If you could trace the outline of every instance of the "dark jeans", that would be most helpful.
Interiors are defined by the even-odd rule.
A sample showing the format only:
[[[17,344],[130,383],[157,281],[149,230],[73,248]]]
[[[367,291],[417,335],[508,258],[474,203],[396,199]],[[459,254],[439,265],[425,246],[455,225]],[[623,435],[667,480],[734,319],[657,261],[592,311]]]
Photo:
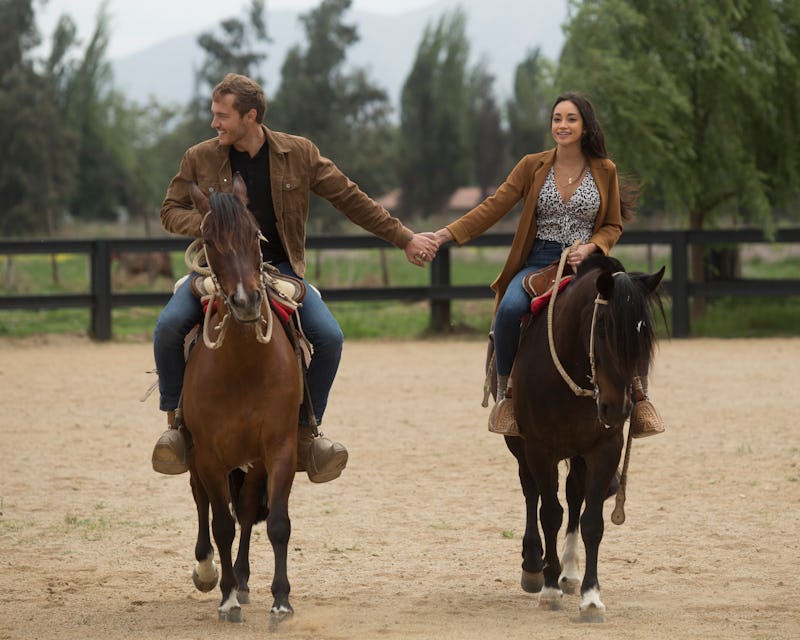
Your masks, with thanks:
[[[183,382],[185,364],[183,350],[184,338],[193,326],[203,321],[202,306],[191,290],[188,278],[173,295],[159,316],[154,333],[154,355],[159,378],[160,408],[165,411],[177,409]],[[327,404],[329,393],[338,369],[344,337],[340,327],[316,289],[306,282],[307,287],[302,306],[299,310],[301,324],[314,350],[307,376],[309,390],[316,419],[321,423]],[[282,273],[297,277],[287,261],[275,265]],[[307,423],[304,409],[300,417],[300,423]]]

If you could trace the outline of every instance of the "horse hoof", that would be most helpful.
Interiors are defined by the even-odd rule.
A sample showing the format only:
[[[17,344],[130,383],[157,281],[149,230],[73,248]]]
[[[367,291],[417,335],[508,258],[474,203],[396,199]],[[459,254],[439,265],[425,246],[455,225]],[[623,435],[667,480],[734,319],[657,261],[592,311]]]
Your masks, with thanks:
[[[216,565],[214,565],[214,575],[209,579],[202,579],[199,574],[197,568],[195,568],[192,576],[194,585],[200,592],[208,592],[215,588],[218,582],[219,574]]]
[[[605,623],[605,610],[593,605],[590,606],[580,609],[579,621],[582,623]]]
[[[539,607],[544,610],[555,611],[563,610],[562,592],[558,589],[550,588],[546,588],[542,590],[539,599]]]
[[[249,589],[237,589],[237,597],[239,604],[250,604],[249,593]]]
[[[544,585],[543,573],[539,572],[535,573],[526,571],[523,568],[521,576],[521,588],[528,593],[539,593]]]
[[[219,609],[218,614],[218,620],[224,622],[243,623],[244,619],[243,613],[241,607],[237,606],[233,606],[226,610]]]
[[[575,595],[579,592],[580,580],[573,579],[567,578],[561,578],[559,585],[563,593],[571,595]]]

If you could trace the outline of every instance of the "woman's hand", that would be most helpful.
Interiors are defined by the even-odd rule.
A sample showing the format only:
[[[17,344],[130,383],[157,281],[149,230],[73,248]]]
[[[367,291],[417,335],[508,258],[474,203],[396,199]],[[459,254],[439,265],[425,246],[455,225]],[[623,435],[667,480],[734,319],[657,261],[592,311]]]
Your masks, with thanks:
[[[404,249],[407,259],[412,264],[422,267],[427,262],[432,261],[435,257],[439,246],[429,233],[415,233]]]
[[[593,253],[597,250],[597,246],[593,243],[588,243],[584,244],[581,244],[574,248],[567,256],[567,263],[576,270],[580,263],[589,255]]]

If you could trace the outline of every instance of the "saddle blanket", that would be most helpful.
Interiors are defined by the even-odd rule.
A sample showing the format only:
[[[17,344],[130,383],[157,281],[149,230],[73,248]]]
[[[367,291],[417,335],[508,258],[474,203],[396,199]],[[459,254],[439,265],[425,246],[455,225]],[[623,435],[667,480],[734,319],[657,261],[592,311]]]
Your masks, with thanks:
[[[552,294],[552,288],[544,293],[532,299],[531,304],[531,314],[535,317],[548,303]],[[574,276],[566,276],[559,283],[558,291],[560,292],[570,283]]]

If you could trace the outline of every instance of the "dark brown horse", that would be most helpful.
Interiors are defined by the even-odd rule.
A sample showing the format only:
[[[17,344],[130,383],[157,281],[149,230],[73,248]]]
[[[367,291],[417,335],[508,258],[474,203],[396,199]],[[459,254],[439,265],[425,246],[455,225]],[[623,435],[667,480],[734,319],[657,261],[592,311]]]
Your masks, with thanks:
[[[209,531],[209,505],[213,514],[212,528],[221,563],[219,619],[242,621],[240,604],[247,601],[248,588],[250,532],[260,513],[266,480],[266,529],[274,552],[272,621],[281,619],[293,612],[289,599],[290,586],[287,574],[287,550],[291,527],[288,502],[296,465],[298,411],[301,401],[301,376],[294,350],[284,330],[272,330],[274,318],[261,277],[260,233],[255,219],[246,207],[246,186],[237,175],[233,194],[213,193],[210,200],[193,184],[190,193],[197,210],[203,215],[202,236],[210,276],[218,288],[216,319],[209,312],[202,341],[193,351],[186,366],[183,401],[184,420],[193,444],[188,460],[199,525],[196,549],[195,585],[205,592],[214,587],[217,577]],[[235,522],[230,505],[234,503],[241,530],[239,550],[234,569],[231,548],[235,533]],[[228,480],[232,471],[242,467],[250,470],[235,483]]]
[[[540,593],[540,607],[560,609],[563,592],[572,593],[579,582],[581,595],[580,616],[583,621],[604,621],[604,611],[597,574],[599,546],[604,532],[603,501],[618,489],[616,474],[623,446],[623,428],[632,408],[631,389],[634,378],[648,373],[656,342],[652,310],[662,308],[658,288],[665,269],[653,274],[627,274],[617,260],[601,257],[586,259],[574,280],[556,298],[549,324],[547,312],[539,315],[522,333],[512,376],[515,415],[524,438],[506,437],[507,445],[519,462],[519,475],[526,501],[526,529],[523,541],[522,589]],[[555,545],[564,513],[557,494],[559,461],[570,460],[570,470],[565,483],[569,514],[563,555],[560,559]],[[581,582],[577,564],[579,528],[585,548],[585,571]],[[544,545],[539,534],[536,509],[539,502]]]

